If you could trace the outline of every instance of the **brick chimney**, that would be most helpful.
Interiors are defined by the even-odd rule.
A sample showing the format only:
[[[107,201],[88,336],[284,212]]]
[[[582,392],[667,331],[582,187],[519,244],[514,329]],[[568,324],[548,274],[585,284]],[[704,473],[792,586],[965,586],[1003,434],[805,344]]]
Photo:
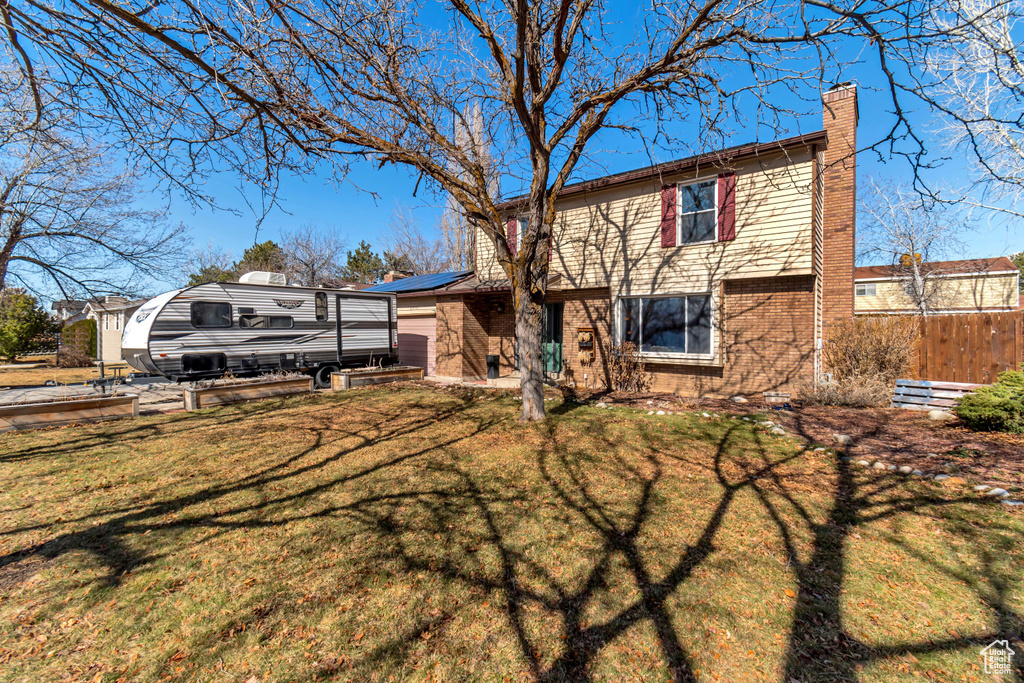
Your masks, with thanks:
[[[410,277],[414,274],[412,271],[396,270],[390,270],[384,277],[384,283],[390,283],[396,280],[402,279]]]
[[[823,126],[828,135],[828,145],[824,152],[823,175],[823,264],[822,287],[822,321],[826,327],[831,322],[853,316],[855,243],[856,231],[856,131],[858,120],[857,86],[851,83],[844,83],[831,87],[823,96]]]

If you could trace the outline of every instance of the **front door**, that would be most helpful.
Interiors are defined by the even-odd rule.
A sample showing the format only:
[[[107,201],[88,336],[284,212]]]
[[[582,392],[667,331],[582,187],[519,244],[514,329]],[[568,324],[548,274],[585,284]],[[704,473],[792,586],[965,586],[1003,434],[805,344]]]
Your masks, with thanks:
[[[563,335],[562,331],[564,303],[547,303],[545,307],[545,313],[542,334],[542,351],[543,365],[545,374],[556,375],[561,372],[563,357],[562,349]]]

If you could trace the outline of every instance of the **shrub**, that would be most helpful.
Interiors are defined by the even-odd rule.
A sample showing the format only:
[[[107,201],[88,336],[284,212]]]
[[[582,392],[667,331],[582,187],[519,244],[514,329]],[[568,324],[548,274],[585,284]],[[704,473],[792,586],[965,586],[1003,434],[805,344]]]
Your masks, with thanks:
[[[999,374],[997,382],[990,386],[982,387],[958,400],[952,411],[972,429],[979,431],[1001,431],[1015,433],[1024,433],[1024,373],[1017,371],[1007,371]]]
[[[797,394],[806,404],[813,405],[859,407],[873,407],[885,405],[891,401],[892,389],[890,383],[869,375],[822,381],[815,385],[809,384],[798,387]]]
[[[856,378],[874,378],[892,386],[897,378],[911,377],[920,337],[918,321],[910,316],[881,316],[877,317],[861,317],[836,322],[830,325],[826,334],[823,352],[825,364],[838,381]]]
[[[93,358],[72,346],[64,346],[59,349],[56,355],[55,363],[57,367],[66,368],[75,368],[88,367],[93,365]]]
[[[77,354],[95,358],[97,354],[97,321],[92,319],[83,319],[64,326],[60,333],[61,349],[72,347]]]
[[[632,342],[625,342],[612,348],[610,362],[610,377],[613,390],[628,392],[642,392],[650,389],[652,381],[652,375],[646,372],[645,364],[636,347]]]

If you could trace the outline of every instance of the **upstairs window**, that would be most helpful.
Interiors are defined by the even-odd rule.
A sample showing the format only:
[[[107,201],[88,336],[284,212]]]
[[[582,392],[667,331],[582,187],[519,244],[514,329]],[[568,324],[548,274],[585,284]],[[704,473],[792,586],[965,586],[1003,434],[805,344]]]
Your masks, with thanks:
[[[229,328],[232,324],[232,311],[231,304],[222,302],[192,302],[190,308],[191,325],[197,328]]]
[[[678,186],[677,236],[676,245],[710,242],[716,240],[717,213],[716,204],[716,180]]]
[[[693,294],[695,295],[644,298],[634,297],[620,299],[620,312],[622,329],[621,340],[633,342],[641,353],[668,354],[711,355],[712,351],[712,319],[711,298],[709,294]]]
[[[866,283],[864,284],[855,284],[855,292],[856,296],[876,296],[876,283]]]
[[[322,322],[328,320],[328,303],[327,294],[323,292],[318,292],[315,296],[315,316],[317,321]]]
[[[239,325],[241,328],[262,329],[290,329],[295,325],[292,316],[273,316],[245,315],[239,317]]]

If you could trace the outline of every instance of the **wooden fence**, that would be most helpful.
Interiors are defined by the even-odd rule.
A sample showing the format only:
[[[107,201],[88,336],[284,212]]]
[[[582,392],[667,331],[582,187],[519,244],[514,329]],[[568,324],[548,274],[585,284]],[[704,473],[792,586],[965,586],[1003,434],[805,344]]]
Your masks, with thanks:
[[[919,319],[921,338],[918,355],[917,374],[918,379],[934,381],[990,384],[996,381],[998,373],[1007,370],[1019,370],[1024,362],[1024,311],[1000,313],[980,313],[931,316]]]

